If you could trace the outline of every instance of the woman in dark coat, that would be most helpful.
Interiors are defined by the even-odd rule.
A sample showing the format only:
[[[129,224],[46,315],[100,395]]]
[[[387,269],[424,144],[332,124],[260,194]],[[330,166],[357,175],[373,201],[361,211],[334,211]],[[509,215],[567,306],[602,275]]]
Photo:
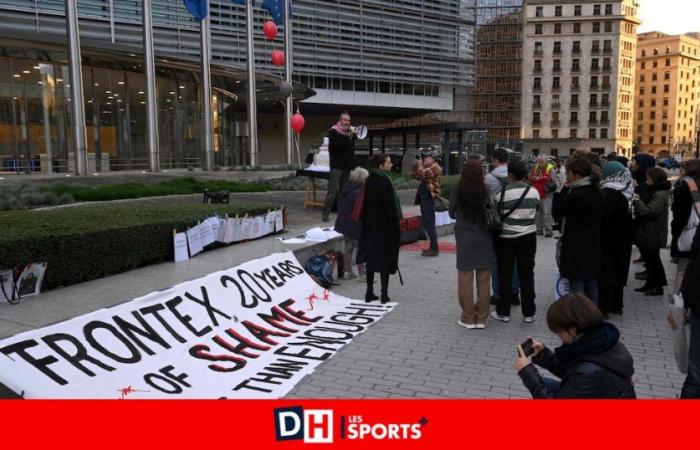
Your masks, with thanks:
[[[532,360],[525,355],[521,346],[517,347],[519,356],[515,364],[518,374],[533,398],[606,399],[632,399],[637,398],[630,378],[634,375],[633,359],[626,347],[620,342],[620,332],[615,326],[604,321],[604,316],[597,306],[587,298],[579,294],[569,294],[559,299],[549,307],[546,318],[549,329],[559,336],[563,344],[552,352],[539,342],[532,340]],[[558,377],[560,381],[541,377],[538,371],[532,363],[542,367]]]
[[[402,218],[401,206],[389,175],[392,165],[389,155],[381,154],[372,156],[369,163],[370,174],[366,181],[361,234],[358,256],[358,263],[366,263],[366,282],[367,288],[365,298],[368,302],[379,298],[374,293],[373,285],[375,272],[380,273],[381,283],[381,302],[385,303],[390,301],[388,294],[388,287],[389,275],[397,272],[400,241],[400,229],[399,222]]]
[[[669,192],[671,186],[667,179],[666,172],[658,168],[652,168],[647,171],[646,189],[640,198],[635,200],[634,204],[637,223],[635,242],[639,249],[646,266],[647,272],[646,284],[635,290],[649,296],[663,295],[663,287],[667,285],[666,275],[660,256],[660,249],[667,245],[668,231]]]
[[[571,158],[566,165],[568,184],[553,201],[553,214],[563,218],[559,268],[561,276],[569,279],[572,292],[583,293],[595,303],[598,303],[598,294],[597,281],[601,268],[601,224],[603,213],[604,199],[599,187],[599,178],[593,171],[592,165],[584,158]]]
[[[684,169],[680,177],[674,186],[672,197],[671,210],[672,214],[671,229],[671,257],[674,258],[677,265],[677,271],[674,284],[674,293],[678,291],[682,277],[688,262],[689,256],[689,251],[680,251],[678,247],[678,240],[688,223],[693,206],[693,201],[690,189],[687,183],[683,178],[685,176],[693,178],[698,186],[700,186],[700,159],[695,159],[684,163]]]
[[[599,299],[598,306],[604,314],[611,312],[617,314],[623,314],[623,292],[627,282],[631,258],[634,235],[634,223],[632,202],[634,198],[634,186],[630,171],[617,161],[612,161],[605,164],[603,168],[603,176],[602,191],[604,195],[604,206],[601,233],[602,250],[601,271],[598,281]]]
[[[475,160],[467,160],[464,164],[460,180],[456,189],[452,189],[449,205],[449,216],[456,220],[455,229],[455,238],[457,246],[458,296],[462,311],[461,317],[456,324],[469,329],[484,329],[489,313],[490,284],[491,274],[490,269],[494,255],[491,233],[487,230],[485,221],[487,208],[493,208],[488,190],[484,182],[484,174],[480,163]],[[474,278],[476,278],[477,300],[474,304]]]

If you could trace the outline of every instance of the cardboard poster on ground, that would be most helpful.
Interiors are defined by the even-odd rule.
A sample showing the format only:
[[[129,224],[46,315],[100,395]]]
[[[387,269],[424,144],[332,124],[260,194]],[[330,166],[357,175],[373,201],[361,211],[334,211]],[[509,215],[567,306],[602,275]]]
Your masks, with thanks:
[[[198,225],[186,231],[187,239],[190,252],[190,256],[194,256],[199,253],[203,250],[200,234],[199,225]]]
[[[174,262],[179,262],[184,261],[189,259],[188,251],[187,238],[186,233],[183,232],[174,234]]]
[[[201,244],[204,248],[212,243],[216,241],[211,227],[208,220],[204,220],[199,224],[200,238]]]
[[[259,259],[120,304],[44,328],[23,333],[0,341],[0,382],[27,398],[116,398],[131,399],[160,398],[280,398],[305,376],[391,310],[396,304],[367,303],[346,298],[320,288],[305,272],[292,252],[275,254]]]

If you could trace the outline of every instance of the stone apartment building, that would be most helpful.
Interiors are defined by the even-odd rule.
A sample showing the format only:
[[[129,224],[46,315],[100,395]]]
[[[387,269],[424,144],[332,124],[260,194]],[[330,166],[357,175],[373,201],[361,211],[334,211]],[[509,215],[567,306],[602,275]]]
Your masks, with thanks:
[[[637,84],[635,99],[636,108],[634,134],[634,139],[638,149],[655,155],[676,154],[689,157],[694,151],[697,137],[698,119],[698,109],[700,105],[700,40],[690,35],[669,35],[658,32],[650,32],[638,35],[638,41],[636,70]]]
[[[567,156],[576,149],[582,148],[603,154],[614,151],[630,156],[633,145],[633,123],[635,83],[635,64],[638,20],[637,15],[638,4],[633,0],[598,1],[568,0],[531,0],[526,2],[524,10],[522,110],[522,125],[521,136],[525,153],[536,153],[557,156]]]

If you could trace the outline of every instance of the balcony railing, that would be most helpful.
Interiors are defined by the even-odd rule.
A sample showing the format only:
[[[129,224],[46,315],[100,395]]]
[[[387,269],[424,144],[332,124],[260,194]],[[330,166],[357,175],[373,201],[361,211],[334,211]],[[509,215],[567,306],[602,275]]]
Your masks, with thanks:
[[[570,105],[571,108],[578,108],[579,106],[579,102],[572,102]]]
[[[541,74],[542,72],[542,67],[536,67],[533,69],[533,73],[537,74]]]
[[[571,85],[570,90],[573,91],[580,91],[580,85]]]
[[[580,66],[572,66],[571,68],[571,72],[574,73],[579,73],[580,71]]]
[[[542,103],[540,102],[534,102],[533,104],[533,108],[538,109],[542,108]]]
[[[558,120],[552,119],[550,123],[551,126],[558,126],[560,125],[560,121]]]
[[[536,85],[533,87],[533,91],[537,92],[541,92],[542,90],[542,86],[540,85]]]
[[[572,52],[571,53],[575,55],[581,54],[581,49],[579,48],[572,48]]]
[[[603,108],[607,108],[610,107],[610,103],[609,101],[607,102],[601,102],[601,105],[599,105]]]
[[[556,55],[561,55],[562,53],[562,49],[560,48],[554,48],[553,50],[553,54]]]
[[[600,66],[591,66],[590,71],[592,73],[596,73],[601,71]]]
[[[561,85],[553,85],[552,87],[552,91],[557,91],[555,92],[561,91]]]
[[[541,49],[535,48],[534,51],[534,55],[543,55],[543,49]]]
[[[596,47],[592,48],[591,49],[591,54],[600,54],[600,48],[594,48]]]
[[[603,51],[604,54],[611,54],[613,53],[613,49],[611,48],[604,48]]]
[[[608,65],[609,66],[603,66],[602,70],[603,72],[610,73],[612,70],[612,66]]]
[[[560,103],[552,103],[551,105],[551,109],[560,109]]]
[[[599,89],[600,85],[596,83],[597,84],[590,84],[589,89],[589,90],[594,91]]]
[[[611,84],[609,83],[605,83],[601,85],[601,88],[604,90],[610,90],[611,88]]]
[[[537,125],[537,126],[541,125],[541,120],[537,119],[533,119],[533,125]]]
[[[552,71],[554,72],[552,73],[561,73],[562,70],[561,67],[553,67]]]

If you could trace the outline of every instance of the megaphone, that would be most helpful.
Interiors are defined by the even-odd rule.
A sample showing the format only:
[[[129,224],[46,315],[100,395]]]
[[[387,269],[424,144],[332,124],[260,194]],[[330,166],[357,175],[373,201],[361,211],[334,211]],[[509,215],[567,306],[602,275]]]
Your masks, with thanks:
[[[364,125],[360,125],[356,127],[350,127],[351,131],[361,140],[366,138],[368,134],[368,130],[366,126]]]

